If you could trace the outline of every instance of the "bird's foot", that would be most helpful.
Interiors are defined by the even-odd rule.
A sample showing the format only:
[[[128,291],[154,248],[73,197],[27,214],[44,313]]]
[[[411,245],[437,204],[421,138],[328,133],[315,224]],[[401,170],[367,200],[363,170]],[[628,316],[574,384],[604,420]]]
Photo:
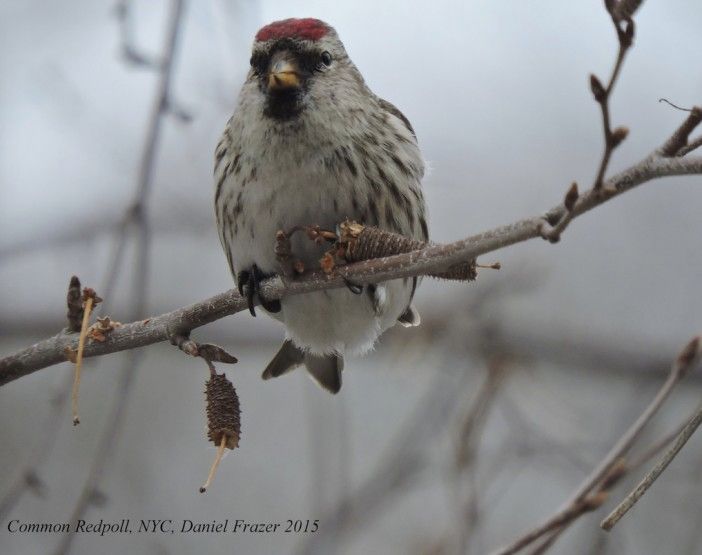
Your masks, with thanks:
[[[363,291],[363,285],[358,284],[346,278],[344,278],[344,282],[351,293],[352,292],[353,294],[360,295]]]
[[[246,286],[246,296],[249,310],[252,316],[256,316],[254,305],[254,298],[257,294],[262,307],[269,312],[274,313],[280,312],[281,308],[281,304],[279,300],[266,300],[260,293],[260,284],[267,278],[272,276],[272,274],[265,274],[254,264],[250,269],[240,271],[237,275],[237,284],[239,293],[244,297],[244,286]]]

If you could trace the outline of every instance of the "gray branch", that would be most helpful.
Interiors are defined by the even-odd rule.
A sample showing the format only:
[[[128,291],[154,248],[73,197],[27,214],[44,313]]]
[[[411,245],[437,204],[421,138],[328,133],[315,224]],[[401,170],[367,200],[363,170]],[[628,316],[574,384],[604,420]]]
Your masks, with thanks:
[[[578,487],[562,508],[539,525],[525,533],[510,544],[495,551],[491,555],[514,555],[546,535],[546,540],[531,553],[542,553],[551,546],[572,522],[584,514],[600,507],[605,500],[610,489],[632,468],[626,464],[626,458],[631,448],[678,384],[693,371],[700,361],[700,346],[702,342],[702,336],[696,336],[685,346],[672,364],[667,378],[656,394],[636,420],[623,434],[595,468]]]
[[[566,206],[562,203],[544,214],[499,227],[449,244],[431,246],[407,253],[340,266],[330,275],[314,272],[294,281],[275,276],[263,283],[262,292],[266,298],[273,299],[328,289],[345,287],[345,278],[357,283],[375,283],[397,278],[415,276],[444,271],[453,265],[514,244],[544,236],[544,228],[557,223],[566,213]],[[248,308],[245,300],[233,289],[200,302],[146,320],[129,323],[113,331],[104,342],[91,342],[86,345],[84,357],[93,357],[144,346],[169,340],[174,334],[186,334],[192,330]],[[589,191],[581,195],[570,211],[573,219],[609,200],[646,182],[668,176],[702,174],[702,156],[666,157],[656,151],[636,164],[606,180],[602,189]],[[66,330],[0,360],[0,386],[41,369],[67,360],[66,353],[77,348],[78,335]]]

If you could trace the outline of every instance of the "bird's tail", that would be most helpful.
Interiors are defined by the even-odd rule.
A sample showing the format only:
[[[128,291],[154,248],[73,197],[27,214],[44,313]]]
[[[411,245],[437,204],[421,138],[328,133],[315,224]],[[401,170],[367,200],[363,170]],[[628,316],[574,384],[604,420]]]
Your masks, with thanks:
[[[331,393],[336,394],[341,388],[342,382],[341,373],[343,369],[343,358],[339,355],[334,354],[328,355],[316,355],[305,352],[294,345],[290,339],[284,341],[282,346],[261,375],[264,380],[280,376],[292,370],[301,364],[305,365],[310,374],[319,385]]]

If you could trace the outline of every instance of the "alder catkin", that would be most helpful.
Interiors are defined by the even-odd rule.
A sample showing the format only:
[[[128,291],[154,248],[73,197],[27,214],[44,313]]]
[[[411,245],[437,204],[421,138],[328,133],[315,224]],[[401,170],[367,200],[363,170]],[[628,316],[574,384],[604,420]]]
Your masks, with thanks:
[[[339,244],[343,247],[345,259],[349,262],[355,262],[409,252],[421,249],[431,244],[427,242],[411,238],[371,226],[365,226],[356,222],[346,221],[340,225],[340,231]],[[443,272],[430,273],[430,277],[460,281],[472,281],[477,277],[476,260],[471,260],[456,264]]]
[[[239,399],[233,384],[227,379],[225,374],[216,374],[212,366],[210,378],[206,383],[205,391],[207,403],[206,409],[208,425],[208,439],[217,446],[217,454],[211,466],[206,481],[199,489],[200,493],[205,493],[211,484],[217,469],[223,457],[225,448],[233,449],[238,447],[241,432]]]
[[[225,374],[212,374],[207,382],[205,391],[207,403],[206,409],[208,425],[208,439],[218,447],[221,443],[223,434],[226,438],[226,448],[233,449],[238,447],[241,432],[239,399],[232,383],[227,379]]]

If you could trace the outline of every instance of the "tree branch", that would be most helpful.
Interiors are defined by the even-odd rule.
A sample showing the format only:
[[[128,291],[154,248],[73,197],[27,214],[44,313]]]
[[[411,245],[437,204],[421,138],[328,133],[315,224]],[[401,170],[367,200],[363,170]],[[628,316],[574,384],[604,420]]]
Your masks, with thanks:
[[[304,275],[302,279],[292,280],[274,276],[262,284],[262,293],[267,299],[274,299],[316,291],[345,287],[345,279],[358,283],[375,283],[397,278],[415,276],[444,271],[453,265],[508,246],[542,236],[542,225],[559,222],[567,210],[562,203],[543,214],[492,229],[446,245],[434,245],[408,253],[360,262],[336,268],[330,275],[314,272]],[[129,323],[111,332],[105,342],[92,342],[86,345],[84,357],[92,357],[140,347],[168,340],[175,334],[186,334],[193,329],[246,309],[248,303],[236,291],[231,290],[200,302],[146,320]],[[636,164],[605,181],[604,190],[591,190],[580,196],[570,212],[574,218],[643,183],[662,177],[681,175],[702,174],[702,156],[666,157],[654,152]],[[40,369],[66,361],[67,349],[75,350],[78,342],[77,334],[64,331],[13,354],[0,359],[0,386]]]
[[[672,364],[668,377],[654,397],[637,419],[609,451],[597,466],[576,490],[562,508],[542,523],[524,534],[505,547],[495,551],[493,555],[514,555],[543,537],[552,534],[544,543],[537,547],[534,553],[540,553],[552,545],[569,524],[585,513],[599,508],[606,499],[610,490],[632,467],[627,465],[624,458],[648,424],[678,383],[694,369],[700,358],[700,346],[702,336],[696,336],[685,346]]]
[[[605,530],[610,531],[619,521],[637,502],[641,498],[677,455],[682,448],[687,442],[702,422],[702,406],[700,406],[692,417],[686,424],[678,436],[673,446],[663,455],[659,461],[617,507],[601,522],[600,526]]]

